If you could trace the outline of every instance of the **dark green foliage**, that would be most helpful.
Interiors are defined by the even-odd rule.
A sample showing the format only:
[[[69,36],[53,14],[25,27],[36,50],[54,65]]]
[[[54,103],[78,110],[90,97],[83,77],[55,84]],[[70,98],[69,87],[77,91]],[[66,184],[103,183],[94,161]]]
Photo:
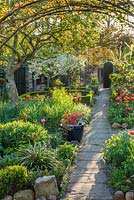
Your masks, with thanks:
[[[120,190],[124,192],[127,192],[129,190],[129,186],[127,184],[126,174],[124,169],[118,168],[120,169],[116,168],[114,169],[113,170],[111,174],[110,179],[110,181],[109,182],[113,189],[113,190],[117,191],[115,190]]]
[[[8,167],[6,166],[18,165],[19,161],[17,155],[14,153],[13,153],[9,155],[4,155],[4,157],[1,157],[0,160],[0,169],[3,168]]]
[[[28,166],[26,167],[30,170],[43,170],[47,169],[49,171],[53,169],[53,168],[57,166],[58,162],[55,152],[51,149],[47,149],[45,145],[42,145],[41,143],[37,143],[39,144],[30,145],[26,148],[20,148],[18,152],[17,152],[19,160],[21,165]]]
[[[32,170],[28,171],[28,184],[30,187],[34,187],[35,183],[35,181],[37,178],[50,175],[48,171],[49,170],[40,170],[34,171],[36,170]]]
[[[4,197],[7,194],[12,194],[17,191],[23,188],[25,188],[28,180],[28,175],[27,168],[23,166],[19,166],[15,165],[17,166],[9,166],[4,169],[1,169],[0,172],[0,198]]]
[[[25,105],[25,103],[23,102],[19,103],[18,105],[14,105],[10,103],[4,104],[4,105],[0,107],[0,121],[1,123],[5,123],[11,121],[9,122],[13,121],[17,119],[19,119],[20,111],[23,110],[23,109]]]
[[[63,143],[63,133],[59,130],[54,133],[50,133],[49,136],[50,142],[50,146],[54,149],[59,145],[62,143]]]
[[[58,185],[60,188],[60,184],[62,179],[66,172],[66,166],[65,166],[63,161],[58,161],[57,165],[54,165],[52,169],[49,173],[51,175],[55,175],[56,177],[57,183],[58,181]]]

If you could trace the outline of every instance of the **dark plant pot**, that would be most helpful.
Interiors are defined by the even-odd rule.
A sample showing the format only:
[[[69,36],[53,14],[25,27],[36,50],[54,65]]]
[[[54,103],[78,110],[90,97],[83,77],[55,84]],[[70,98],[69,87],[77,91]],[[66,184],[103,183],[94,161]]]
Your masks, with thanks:
[[[68,130],[68,141],[77,140],[79,142],[80,142],[83,136],[83,125],[75,125],[77,126],[72,126],[74,127],[70,130]]]

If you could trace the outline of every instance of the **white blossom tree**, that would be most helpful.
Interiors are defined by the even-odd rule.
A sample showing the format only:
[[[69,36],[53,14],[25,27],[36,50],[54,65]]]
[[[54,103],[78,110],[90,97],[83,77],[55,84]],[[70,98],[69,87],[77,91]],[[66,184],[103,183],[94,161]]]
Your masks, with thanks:
[[[85,58],[79,55],[75,55],[64,53],[62,54],[60,54],[52,58],[40,58],[32,60],[29,64],[29,68],[31,73],[34,73],[34,78],[37,79],[42,73],[47,79],[47,86],[49,87],[50,80],[51,80],[58,76],[67,75],[71,74],[72,75],[76,72],[74,71],[78,71],[83,69],[85,65]]]

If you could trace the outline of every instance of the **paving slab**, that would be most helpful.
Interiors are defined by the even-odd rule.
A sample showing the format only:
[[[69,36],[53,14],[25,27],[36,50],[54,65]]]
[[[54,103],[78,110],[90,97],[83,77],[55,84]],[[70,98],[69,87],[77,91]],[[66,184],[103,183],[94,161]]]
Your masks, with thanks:
[[[102,144],[101,145],[99,144],[91,144],[93,145],[89,144],[85,145],[85,143],[83,147],[80,147],[82,148],[78,151],[81,152],[91,152],[89,151],[96,152],[103,152],[104,148]]]
[[[89,183],[93,182],[92,183],[96,181],[98,183],[103,183],[107,181],[107,177],[105,172],[104,171],[100,171],[100,173],[99,171],[95,177],[95,174],[93,172],[89,173],[91,172],[87,173],[77,173],[77,176],[76,173],[72,173],[72,175],[69,181],[69,183],[74,183],[78,182],[80,183],[84,183],[91,182]]]
[[[107,89],[101,89],[97,98],[96,97],[96,102],[94,107],[94,111],[91,123],[90,122],[89,128],[84,137],[82,141],[81,147],[79,151],[76,159],[74,163],[74,169],[70,176],[68,185],[64,196],[62,199],[69,200],[105,200],[113,200],[112,193],[111,195],[111,190],[108,186],[107,181],[107,176],[104,161],[103,163],[103,158],[102,153],[104,149],[105,140],[109,138],[110,138],[113,133],[107,117],[107,114],[109,106],[109,90]]]
[[[79,152],[77,157],[77,161],[88,161],[92,160],[97,161],[101,159],[102,159],[102,153],[94,152],[93,151],[89,152],[88,151],[86,152],[80,151],[82,152]]]

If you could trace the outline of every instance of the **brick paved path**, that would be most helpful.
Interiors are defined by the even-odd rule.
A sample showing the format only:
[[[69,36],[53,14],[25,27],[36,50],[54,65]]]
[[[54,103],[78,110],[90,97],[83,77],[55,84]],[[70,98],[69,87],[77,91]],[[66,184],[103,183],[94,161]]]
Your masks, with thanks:
[[[111,136],[112,132],[110,125],[107,118],[107,114],[109,103],[109,90],[107,89],[101,89],[99,92],[99,96],[98,96],[95,104],[93,117],[88,132],[84,138],[75,163],[75,168],[70,176],[70,178],[69,183],[67,187],[65,197],[62,199],[75,200],[113,200],[110,189],[108,188],[106,183],[107,179],[107,177],[105,171],[105,167],[103,163],[102,157],[103,145],[105,140]]]

